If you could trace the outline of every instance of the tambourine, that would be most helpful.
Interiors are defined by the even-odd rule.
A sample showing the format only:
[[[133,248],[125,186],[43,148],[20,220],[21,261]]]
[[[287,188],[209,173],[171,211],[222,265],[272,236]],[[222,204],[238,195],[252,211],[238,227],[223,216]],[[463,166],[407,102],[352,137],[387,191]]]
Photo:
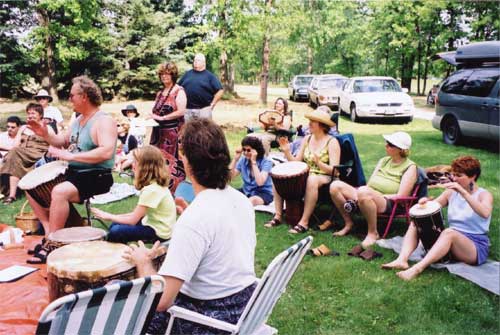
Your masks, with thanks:
[[[259,115],[259,121],[265,125],[270,126],[272,126],[276,124],[282,123],[283,121],[284,116],[282,114],[275,110],[267,110],[265,111]]]

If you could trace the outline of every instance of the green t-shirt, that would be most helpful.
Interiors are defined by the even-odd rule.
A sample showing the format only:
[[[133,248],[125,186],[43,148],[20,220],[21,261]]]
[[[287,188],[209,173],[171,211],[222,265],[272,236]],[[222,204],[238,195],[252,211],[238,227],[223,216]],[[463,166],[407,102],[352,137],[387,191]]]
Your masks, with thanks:
[[[167,186],[163,187],[153,181],[150,185],[145,186],[141,191],[139,198],[138,205],[147,207],[147,212],[141,222],[143,225],[152,227],[158,236],[164,239],[168,239],[171,237],[173,225],[176,221],[176,210],[173,198]]]
[[[377,191],[383,194],[396,194],[399,190],[400,185],[401,181],[403,175],[410,166],[415,165],[415,163],[409,159],[405,159],[405,160],[398,164],[392,163],[391,157],[388,156],[381,159],[380,167],[378,171],[368,182],[368,186]]]

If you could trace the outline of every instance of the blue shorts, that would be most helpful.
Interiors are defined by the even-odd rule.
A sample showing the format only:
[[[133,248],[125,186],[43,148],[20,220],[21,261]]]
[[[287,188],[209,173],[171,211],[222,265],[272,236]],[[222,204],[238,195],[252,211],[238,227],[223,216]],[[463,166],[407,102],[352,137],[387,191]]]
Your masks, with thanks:
[[[272,193],[268,193],[257,190],[252,192],[246,193],[244,192],[242,188],[240,188],[239,191],[249,198],[253,196],[256,196],[260,197],[263,201],[265,206],[266,205],[267,205],[273,201],[273,195]]]
[[[488,258],[489,248],[490,242],[488,237],[487,234],[473,234],[460,231],[459,232],[465,236],[474,243],[477,253],[477,261],[476,265],[480,265],[486,262],[487,258]]]

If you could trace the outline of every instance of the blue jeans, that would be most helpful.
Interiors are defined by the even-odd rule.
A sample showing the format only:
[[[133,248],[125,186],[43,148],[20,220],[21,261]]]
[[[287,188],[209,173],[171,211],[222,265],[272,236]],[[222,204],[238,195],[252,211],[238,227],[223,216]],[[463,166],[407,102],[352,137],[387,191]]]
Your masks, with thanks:
[[[158,240],[163,241],[165,240],[157,236],[155,230],[151,227],[142,225],[141,220],[137,224],[133,225],[122,224],[114,222],[111,225],[109,229],[108,238],[107,238],[109,242],[126,243],[139,240],[148,241],[153,241]]]

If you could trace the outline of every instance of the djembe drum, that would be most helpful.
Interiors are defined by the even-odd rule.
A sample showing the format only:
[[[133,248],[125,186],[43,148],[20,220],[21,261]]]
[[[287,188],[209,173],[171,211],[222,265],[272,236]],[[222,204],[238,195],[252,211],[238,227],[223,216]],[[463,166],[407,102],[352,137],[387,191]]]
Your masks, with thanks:
[[[435,201],[427,201],[424,205],[416,204],[410,208],[409,214],[416,227],[418,236],[425,250],[427,251],[432,247],[439,237],[439,236],[444,229],[444,222],[440,204]]]
[[[51,193],[53,188],[58,184],[65,181],[65,174],[68,167],[68,162],[64,161],[53,161],[35,169],[26,174],[19,182],[18,187],[26,192],[40,205],[45,208],[49,208],[51,203]],[[72,227],[85,225],[86,221],[82,218],[72,204],[70,202],[70,212],[65,227]]]
[[[136,278],[137,274],[134,265],[124,260],[122,256],[128,246],[124,244],[101,241],[95,241],[91,242],[84,242],[69,244],[55,250],[47,257],[47,276],[49,291],[49,300],[52,301],[62,296],[106,285],[109,281],[116,280],[130,280]],[[157,270],[162,263],[165,257],[166,252],[164,248],[159,256],[158,255],[153,262]]]
[[[74,243],[96,241],[105,239],[107,234],[105,230],[99,228],[89,227],[72,227],[70,228],[64,228],[49,234],[45,245],[46,249],[50,252],[56,249],[66,245]]]
[[[286,222],[293,227],[298,223],[303,213],[304,207],[303,198],[305,193],[307,180],[309,173],[309,167],[306,163],[293,161],[280,164],[273,167],[270,173],[273,183],[277,192],[285,201],[286,206],[285,215]]]
[[[259,115],[259,121],[267,127],[273,127],[277,124],[279,124],[283,122],[283,120],[284,116],[282,114],[275,110],[267,110],[260,114]]]

